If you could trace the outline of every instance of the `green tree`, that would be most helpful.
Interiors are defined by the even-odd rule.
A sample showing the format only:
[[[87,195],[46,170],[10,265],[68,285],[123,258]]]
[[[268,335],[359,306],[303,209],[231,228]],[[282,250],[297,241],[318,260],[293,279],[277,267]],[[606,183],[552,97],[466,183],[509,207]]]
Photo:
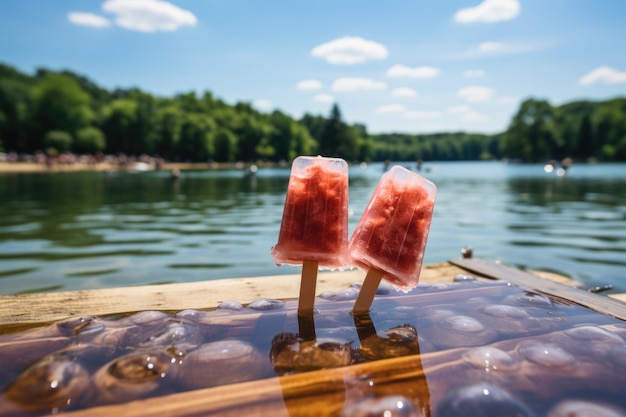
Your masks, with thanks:
[[[45,147],[50,150],[51,153],[55,154],[58,152],[65,152],[69,150],[72,144],[73,140],[72,136],[68,132],[62,131],[50,131],[45,134],[42,142]]]
[[[575,151],[573,154],[580,157],[591,156],[595,151],[595,140],[593,132],[591,117],[588,113],[582,119],[579,126],[578,132],[578,136],[577,145]]]
[[[262,144],[267,143],[267,139],[271,130],[271,126],[255,114],[245,113],[239,117],[238,123],[234,127],[233,133],[238,137],[238,148],[237,159],[243,161],[253,161],[261,157],[267,158],[272,155],[261,155],[260,149],[263,149]]]
[[[157,124],[157,101],[155,97],[147,93],[137,90],[133,90],[132,98],[137,102],[137,123],[136,128],[137,134],[135,138],[131,143],[132,144],[131,153],[137,155],[143,153],[152,154],[156,151],[158,139]]]
[[[275,160],[291,161],[296,155],[293,149],[291,125],[291,118],[280,111],[276,110],[270,115],[270,122],[272,126],[272,129],[269,133],[269,142],[274,150],[275,151],[274,156]]]
[[[326,118],[320,115],[315,116],[307,113],[298,122],[305,127],[306,127],[312,137],[319,143],[320,136],[326,122]]]
[[[30,93],[31,87],[28,83],[16,79],[4,78],[0,78],[0,136],[3,140],[5,150],[22,151],[30,151],[29,146],[29,135],[31,135],[33,130],[29,120]]]
[[[547,101],[543,100],[528,99],[522,103],[520,108],[514,117],[503,137],[502,148],[503,153],[507,156],[516,158],[520,158],[526,161],[539,161],[545,159],[550,158],[554,149],[558,147],[561,143],[559,135],[555,126],[555,112],[553,108]]]
[[[84,92],[73,78],[65,75],[51,73],[45,76],[34,88],[32,93],[33,99],[32,120],[36,128],[29,147],[30,150],[38,149],[45,133],[51,131],[64,131],[73,136],[80,129],[89,126],[94,117],[93,113],[90,107],[90,96]]]
[[[217,127],[214,120],[206,114],[196,113],[189,113],[184,116],[181,126],[180,138],[177,148],[177,154],[182,160],[199,161],[205,161],[214,158],[214,135]]]
[[[214,138],[214,159],[218,162],[234,162],[237,154],[237,137],[229,130],[225,128],[218,128],[215,133]]]
[[[106,144],[106,138],[101,130],[92,126],[87,127],[77,131],[73,144],[73,150],[84,153],[94,153],[105,150]]]
[[[622,144],[626,137],[626,103],[618,100],[613,100],[603,104],[598,108],[594,115],[594,119],[596,128],[597,142],[601,157],[609,160],[622,159],[626,158],[626,150]]]
[[[180,141],[181,131],[184,115],[176,102],[168,102],[161,107],[156,113],[155,132],[156,136],[155,151],[160,155],[167,158],[176,158],[176,150]]]
[[[326,121],[322,128],[318,138],[319,146],[319,152],[321,155],[328,156],[342,157],[348,160],[355,160],[359,157],[358,134],[345,123],[342,120],[341,113],[337,104],[333,104],[329,118]]]
[[[106,151],[112,153],[124,153],[128,154],[132,153],[133,148],[132,143],[136,138],[138,131],[137,126],[138,122],[137,109],[137,102],[130,99],[117,99],[111,103],[105,108],[102,129],[106,137]]]

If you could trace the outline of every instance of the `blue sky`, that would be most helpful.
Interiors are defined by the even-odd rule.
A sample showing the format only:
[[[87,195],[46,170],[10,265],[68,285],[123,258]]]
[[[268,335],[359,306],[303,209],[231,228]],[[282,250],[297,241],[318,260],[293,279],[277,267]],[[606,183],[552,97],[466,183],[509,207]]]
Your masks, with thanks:
[[[492,133],[504,130],[523,99],[533,96],[558,104],[577,99],[601,100],[626,95],[626,0],[485,0],[395,1],[343,0],[292,1],[278,0],[57,0],[3,0],[0,6],[0,61],[31,74],[37,67],[71,70],[86,76],[105,88],[137,87],[156,95],[169,96],[181,92],[208,90],[228,102],[249,101],[262,111],[280,110],[298,119],[305,113],[328,115],[333,102],[338,102],[345,121],[365,123],[371,133],[396,132],[415,133],[458,130]]]

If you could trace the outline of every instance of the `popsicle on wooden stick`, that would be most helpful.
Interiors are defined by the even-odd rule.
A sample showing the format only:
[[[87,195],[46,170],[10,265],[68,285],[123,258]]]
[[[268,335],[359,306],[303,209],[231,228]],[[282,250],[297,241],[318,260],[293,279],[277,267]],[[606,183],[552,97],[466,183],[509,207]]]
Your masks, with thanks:
[[[405,291],[414,288],[418,283],[435,201],[436,187],[432,182],[400,166],[395,166],[384,174],[376,188],[349,242],[349,251],[355,265],[368,270],[367,274],[353,309],[354,314],[365,313],[369,310],[380,282],[383,278],[397,288]]]
[[[348,242],[348,165],[343,159],[322,157],[308,157],[302,156],[295,159],[292,166],[278,242],[272,249],[273,260],[278,264],[302,265],[302,270],[298,314],[313,314],[315,291],[318,267],[324,267],[340,269],[349,265]]]

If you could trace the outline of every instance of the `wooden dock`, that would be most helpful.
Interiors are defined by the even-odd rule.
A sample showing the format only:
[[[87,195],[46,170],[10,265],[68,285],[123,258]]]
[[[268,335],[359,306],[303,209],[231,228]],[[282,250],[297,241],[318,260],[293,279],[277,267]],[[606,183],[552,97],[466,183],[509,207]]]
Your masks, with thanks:
[[[248,278],[236,278],[198,282],[126,287],[76,291],[0,296],[0,326],[22,324],[45,323],[82,315],[105,315],[146,310],[164,310],[201,309],[214,308],[220,303],[227,300],[235,300],[243,304],[247,304],[258,298],[289,299],[299,297],[300,274]],[[347,288],[353,283],[362,281],[365,274],[358,270],[339,272],[319,272],[316,292],[319,294],[326,291],[340,291]],[[469,272],[461,268],[448,263],[425,265],[421,279],[425,282],[450,282],[456,274]]]
[[[205,309],[214,308],[223,301],[235,300],[245,305],[258,298],[289,299],[298,297],[300,280],[299,274],[247,278],[236,278],[197,282],[73,291],[0,296],[0,326],[18,326],[57,321],[74,316],[89,315],[97,316],[148,310],[160,310]],[[566,298],[604,313],[626,317],[625,304],[615,301],[611,298],[590,293],[576,288],[578,284],[567,277],[552,273],[535,271],[531,274],[499,263],[478,259],[459,259],[443,263],[424,265],[420,280],[427,283],[451,282],[456,274],[470,274],[482,279],[506,279],[526,289],[539,291],[557,297]],[[319,273],[316,293],[341,291],[356,282],[362,282],[365,272],[358,270],[338,272],[323,272]],[[613,297],[626,302],[626,297],[621,293]]]
[[[341,406],[349,393],[345,381],[357,381],[365,377],[375,379],[383,391],[408,390],[417,398],[428,395],[428,386],[415,385],[415,381],[426,381],[422,361],[454,361],[455,349],[427,356],[415,355],[387,359],[340,368],[322,370],[210,388],[200,389],[114,405],[103,406],[65,413],[70,416],[181,416],[217,415],[221,416],[264,415],[280,416],[341,415]],[[186,309],[210,309],[227,300],[235,300],[245,304],[259,298],[292,299],[297,297],[299,290],[299,274],[263,277],[80,291],[0,296],[0,333],[82,315],[106,315],[147,310],[176,311]],[[582,290],[570,279],[554,274],[537,272],[531,273],[497,263],[478,259],[465,259],[427,265],[423,269],[421,280],[428,283],[451,282],[457,274],[467,274],[483,280],[504,279],[523,288],[582,305],[603,314],[626,321],[626,302]],[[344,290],[353,283],[362,281],[365,274],[357,270],[344,272],[325,272],[319,274],[317,292]]]

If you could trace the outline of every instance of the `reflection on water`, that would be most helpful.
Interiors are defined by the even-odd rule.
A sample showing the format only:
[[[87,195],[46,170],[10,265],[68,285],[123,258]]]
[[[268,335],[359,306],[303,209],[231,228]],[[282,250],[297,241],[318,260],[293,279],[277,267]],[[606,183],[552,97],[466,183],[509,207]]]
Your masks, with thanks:
[[[168,172],[128,173],[79,173],[0,175],[0,293],[65,290],[295,273],[295,268],[274,266],[269,248],[276,243],[289,173],[289,169],[260,169],[253,178],[238,170],[186,172],[178,179],[172,179]],[[571,276],[590,286],[612,284],[617,291],[626,291],[623,275],[626,244],[626,164],[574,165],[563,178],[545,173],[541,165],[518,165],[498,163],[426,163],[420,172],[438,185],[438,194],[425,260],[428,264],[459,257],[461,248],[471,246],[476,257],[498,260],[521,267],[551,270]],[[381,163],[364,167],[355,166],[350,168],[350,231],[354,228],[383,172]]]
[[[621,415],[626,409],[623,387],[626,382],[626,327],[623,321],[571,304],[526,291],[505,282],[484,282],[469,279],[456,283],[432,285],[422,284],[406,295],[385,287],[374,301],[370,314],[351,316],[353,301],[341,293],[328,293],[316,300],[316,314],[308,317],[297,315],[297,300],[258,300],[246,306],[227,301],[215,310],[147,311],[121,317],[80,317],[17,332],[0,335],[0,415],[40,415],[119,403],[205,388],[258,381],[258,385],[235,386],[229,391],[237,394],[230,402],[223,397],[228,390],[202,392],[205,415],[288,415],[353,416],[389,415],[412,416],[468,416],[613,415],[609,414],[569,414],[572,408]],[[549,414],[564,407],[566,414]]]

